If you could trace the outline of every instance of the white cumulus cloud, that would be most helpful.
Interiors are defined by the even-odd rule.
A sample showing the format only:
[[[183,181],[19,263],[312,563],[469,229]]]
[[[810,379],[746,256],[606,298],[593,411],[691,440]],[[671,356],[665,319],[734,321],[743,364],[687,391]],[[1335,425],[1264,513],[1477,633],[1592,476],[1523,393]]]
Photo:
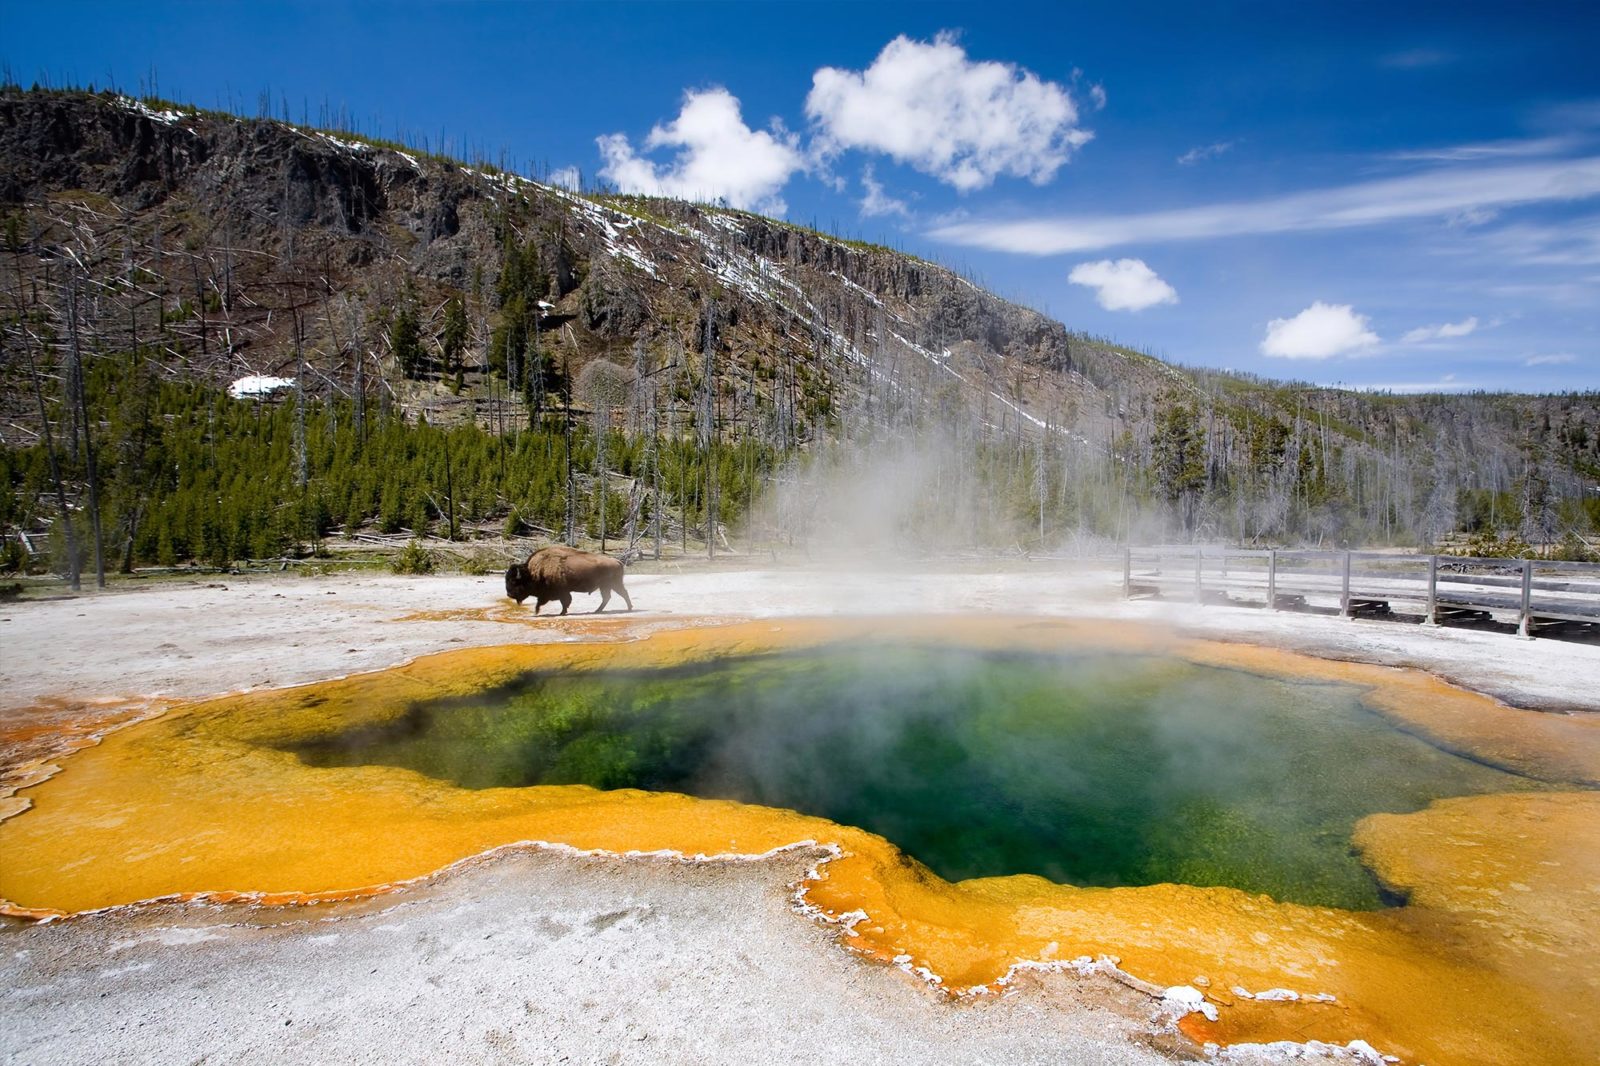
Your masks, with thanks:
[[[1466,336],[1474,332],[1479,324],[1476,316],[1471,316],[1458,323],[1446,323],[1435,326],[1419,327],[1406,332],[1401,338],[1403,343],[1411,344],[1440,339],[1448,339]]]
[[[1525,361],[1526,366],[1559,365],[1570,364],[1576,362],[1576,356],[1569,353],[1556,353],[1552,354],[1542,354],[1529,356]]]
[[[1317,301],[1292,318],[1271,320],[1259,349],[1264,355],[1293,359],[1321,359],[1369,347],[1379,342],[1379,337],[1368,328],[1368,317],[1354,312],[1352,305],[1332,305]]]
[[[574,191],[581,191],[581,173],[576,166],[567,166],[551,172],[548,176],[548,184]]]
[[[1178,302],[1177,292],[1141,260],[1126,258],[1082,263],[1073,268],[1068,277],[1070,283],[1095,289],[1097,301],[1104,309],[1138,311],[1155,305]]]
[[[794,137],[775,124],[772,130],[752,130],[742,119],[739,100],[722,87],[686,92],[679,116],[669,124],[655,126],[642,144],[645,152],[666,148],[679,149],[667,166],[636,153],[626,134],[616,133],[596,138],[604,163],[598,175],[623,191],[687,199],[724,200],[731,206],[781,214],[787,208],[779,193],[790,177],[805,164]]]
[[[805,111],[817,130],[815,149],[824,158],[852,148],[880,152],[965,192],[989,186],[1000,174],[1024,177],[1038,184],[1046,183],[1093,134],[1078,127],[1078,111],[1068,89],[1009,63],[970,60],[951,34],[940,34],[932,43],[896,36],[864,72],[825,67],[815,72]],[[1096,101],[1104,98],[1090,89]]]

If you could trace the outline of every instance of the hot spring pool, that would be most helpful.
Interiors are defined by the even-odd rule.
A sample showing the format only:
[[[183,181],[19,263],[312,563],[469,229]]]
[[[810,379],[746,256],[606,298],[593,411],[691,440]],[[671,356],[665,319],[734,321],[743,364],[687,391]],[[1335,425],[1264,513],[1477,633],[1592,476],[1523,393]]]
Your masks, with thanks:
[[[472,789],[558,784],[673,792],[791,809],[877,832],[948,880],[1030,873],[1067,885],[1112,886],[1176,883],[1237,888],[1293,902],[1360,910],[1384,905],[1378,885],[1350,850],[1354,823],[1372,812],[1414,812],[1443,797],[1528,790],[1537,783],[1439,750],[1365,708],[1354,685],[1284,680],[1154,654],[1017,652],[868,642],[723,658],[684,666],[526,673],[513,682],[477,696],[420,701],[389,723],[306,739],[290,748],[311,766],[395,765]]]

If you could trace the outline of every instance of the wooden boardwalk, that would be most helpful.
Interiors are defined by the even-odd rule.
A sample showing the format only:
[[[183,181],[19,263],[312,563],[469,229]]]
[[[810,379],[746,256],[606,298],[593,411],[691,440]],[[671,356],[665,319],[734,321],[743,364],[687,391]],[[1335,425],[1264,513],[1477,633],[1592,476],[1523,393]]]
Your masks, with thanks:
[[[1528,638],[1555,629],[1600,632],[1600,564],[1555,562],[1536,560],[1351,552],[1235,549],[1215,547],[1169,546],[1126,549],[1124,560],[1123,593],[1129,597],[1152,597],[1283,610],[1329,608],[1348,618],[1396,616],[1396,605],[1420,615],[1424,625],[1440,625],[1455,621],[1514,621],[1519,636]]]

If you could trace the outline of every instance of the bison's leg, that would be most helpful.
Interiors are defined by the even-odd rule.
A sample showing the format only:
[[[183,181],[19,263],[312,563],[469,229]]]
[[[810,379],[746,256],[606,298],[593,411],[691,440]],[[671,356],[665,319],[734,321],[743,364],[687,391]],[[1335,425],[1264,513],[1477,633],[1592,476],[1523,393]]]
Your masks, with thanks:
[[[599,590],[602,598],[599,605],[594,613],[599,613],[603,612],[610,598],[610,589],[603,586]]]
[[[630,613],[633,609],[630,598],[620,578],[616,583],[615,590],[624,600],[627,606],[627,609]]]
[[[561,615],[565,616],[568,612],[571,602],[571,597],[570,593],[563,592],[559,598],[562,605]]]
[[[535,615],[539,614],[542,607],[547,600],[540,598],[536,600]]]

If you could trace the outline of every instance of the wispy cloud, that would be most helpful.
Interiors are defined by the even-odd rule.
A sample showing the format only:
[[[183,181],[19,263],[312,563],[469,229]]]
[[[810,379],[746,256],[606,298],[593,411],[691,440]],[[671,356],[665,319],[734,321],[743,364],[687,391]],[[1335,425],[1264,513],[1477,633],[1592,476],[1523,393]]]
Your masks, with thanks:
[[[1373,383],[1356,386],[1357,391],[1401,393],[1407,394],[1470,391],[1484,388],[1480,383],[1459,381],[1455,374],[1447,374],[1435,381],[1423,382]]]
[[[1580,138],[1569,134],[1535,138],[1518,138],[1398,151],[1385,153],[1383,158],[1402,161],[1448,162],[1479,162],[1498,159],[1549,156],[1568,152],[1585,142]]]
[[[1600,264],[1600,214],[1590,214],[1567,219],[1559,223],[1518,223],[1501,226],[1481,238],[1495,254],[1507,260],[1526,265],[1581,267]]]
[[[1207,159],[1218,157],[1237,145],[1236,139],[1192,148],[1178,157],[1176,161],[1179,165],[1190,166]]]
[[[1600,128],[1600,97],[1576,99],[1549,104],[1535,111],[1532,117],[1532,123],[1541,128],[1568,131],[1575,129],[1587,130]]]
[[[1437,48],[1419,47],[1385,54],[1379,58],[1380,65],[1393,69],[1420,69],[1445,65],[1455,60],[1455,54]]]
[[[1471,334],[1478,328],[1479,322],[1476,316],[1470,316],[1459,323],[1445,323],[1434,326],[1419,327],[1406,332],[1401,338],[1402,343],[1413,344],[1442,339],[1449,339],[1463,337]]]
[[[1149,213],[1107,216],[1050,217],[1003,221],[972,221],[934,228],[929,236],[955,244],[1036,255],[1089,251],[1122,245],[1262,234],[1321,231],[1383,224],[1412,218],[1457,216],[1464,212],[1529,203],[1580,200],[1600,195],[1600,157],[1465,169],[1450,168],[1253,201],[1238,201]]]
[[[1600,303],[1600,274],[1575,280],[1519,283],[1503,283],[1490,286],[1487,291],[1492,296],[1523,300],[1534,300],[1554,306],[1591,309]]]
[[[1576,356],[1570,353],[1553,353],[1529,356],[1525,361],[1525,365],[1531,367],[1538,366],[1571,364],[1576,362]]]
[[[1486,225],[1499,217],[1500,212],[1494,208],[1480,207],[1473,207],[1453,215],[1446,220],[1446,225],[1452,228],[1465,230]]]
[[[863,168],[860,180],[865,194],[859,202],[859,209],[862,216],[867,217],[897,214],[903,217],[909,217],[909,209],[904,201],[891,196],[886,193],[882,184],[875,179],[873,169],[870,165]]]

